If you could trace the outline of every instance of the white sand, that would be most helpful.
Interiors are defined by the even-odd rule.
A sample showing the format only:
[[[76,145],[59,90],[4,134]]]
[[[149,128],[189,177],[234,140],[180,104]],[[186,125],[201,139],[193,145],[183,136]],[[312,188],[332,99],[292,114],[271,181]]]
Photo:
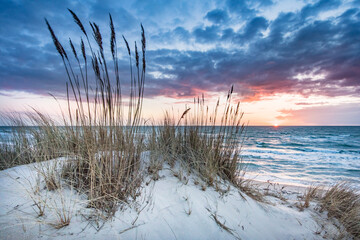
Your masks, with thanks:
[[[142,193],[137,202],[116,213],[114,218],[108,221],[102,226],[97,226],[95,222],[84,219],[90,217],[94,210],[85,208],[86,204],[86,197],[77,195],[75,191],[66,189],[56,192],[49,192],[43,188],[44,184],[40,182],[42,199],[47,199],[44,217],[37,217],[32,200],[26,190],[31,191],[29,185],[36,186],[36,172],[33,164],[11,168],[0,172],[0,239],[145,239],[288,239],[332,239],[337,230],[330,222],[311,208],[305,210],[301,213],[294,205],[298,193],[294,190],[289,190],[273,187],[274,196],[281,191],[284,197],[290,196],[290,201],[283,201],[275,197],[267,197],[271,204],[259,203],[246,196],[244,200],[236,188],[231,188],[230,192],[222,196],[212,188],[202,191],[199,185],[195,185],[191,175],[187,184],[180,182],[166,165],[160,172],[160,179],[156,181],[148,180],[143,184]],[[55,211],[63,206],[71,208],[72,219],[69,226],[56,230],[49,224],[56,222]],[[230,232],[225,230],[217,224],[212,215],[222,224],[229,228]],[[266,183],[260,186],[266,189]],[[65,203],[61,205],[63,199]]]

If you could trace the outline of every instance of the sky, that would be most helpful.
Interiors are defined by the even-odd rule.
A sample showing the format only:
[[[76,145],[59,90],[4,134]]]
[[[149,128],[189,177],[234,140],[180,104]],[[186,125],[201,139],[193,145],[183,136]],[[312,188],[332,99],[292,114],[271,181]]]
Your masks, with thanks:
[[[104,37],[104,45],[109,43],[108,13],[112,14],[118,39],[123,35],[127,38],[133,51],[133,42],[141,40],[140,22],[144,25],[147,41],[147,66],[144,107],[144,118],[160,120],[165,111],[173,109],[184,110],[186,104],[193,102],[193,98],[204,94],[207,104],[212,105],[220,98],[224,103],[228,89],[234,84],[233,102],[240,101],[245,121],[252,125],[360,125],[360,0],[210,0],[206,1],[198,0],[185,1],[175,0],[135,0],[131,1],[91,0],[78,1],[64,0],[58,1],[0,0],[0,111],[2,116],[15,112],[30,112],[32,107],[55,116],[59,113],[59,106],[66,105],[65,94],[66,72],[48,31],[44,19],[48,20],[66,50],[71,51],[67,43],[70,37],[78,48],[81,34],[66,8],[72,9],[84,23],[91,21],[97,22]],[[125,45],[121,42],[118,46],[121,77],[125,87],[129,77],[129,68]],[[56,96],[57,102],[50,94]],[[91,29],[87,23],[86,29]]]

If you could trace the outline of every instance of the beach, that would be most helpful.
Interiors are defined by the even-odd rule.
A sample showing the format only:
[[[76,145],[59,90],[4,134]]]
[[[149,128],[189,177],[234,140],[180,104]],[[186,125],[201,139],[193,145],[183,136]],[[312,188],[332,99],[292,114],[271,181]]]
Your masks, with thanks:
[[[195,4],[191,1],[138,1],[114,4],[106,1],[63,2],[55,4],[9,2],[3,4],[4,14],[0,14],[6,33],[0,42],[5,50],[1,59],[0,125],[0,239],[154,239],[158,240],[219,239],[268,240],[297,239],[360,239],[360,151],[359,70],[359,42],[360,10],[357,5],[359,1],[297,1],[293,3],[282,1],[229,1],[200,1]]]
[[[211,183],[196,171],[191,171],[186,163],[179,161],[162,160],[164,156],[148,151],[142,152],[138,172],[142,180],[138,187],[137,200],[116,200],[119,205],[110,217],[99,209],[89,207],[91,201],[86,193],[67,183],[66,178],[58,176],[68,163],[74,162],[70,156],[8,168],[0,172],[0,214],[0,234],[3,239],[80,239],[84,238],[99,239],[286,239],[333,239],[339,236],[345,239],[351,239],[344,227],[336,218],[329,216],[327,210],[321,204],[321,197],[339,180],[345,180],[354,185],[358,179],[355,175],[346,175],[347,171],[342,166],[356,167],[358,157],[350,147],[344,151],[339,149],[339,145],[333,144],[332,155],[321,149],[328,149],[325,144],[340,130],[344,133],[344,128],[333,128],[329,127],[322,131],[323,136],[310,135],[305,138],[300,133],[306,133],[315,128],[283,127],[250,127],[245,136],[241,135],[233,141],[241,152],[239,179],[233,183],[218,177]],[[312,174],[306,171],[320,165],[331,165],[340,159],[344,160],[337,163],[338,169],[332,169],[339,174],[333,176],[331,171],[321,170],[321,174]],[[105,156],[115,161],[118,153],[97,152],[95,159]],[[12,140],[11,129],[2,127],[2,139]],[[57,176],[59,183],[50,188],[47,182],[49,176]],[[151,139],[150,128],[143,128],[139,132]],[[315,166],[311,164],[313,156],[307,153],[314,154],[319,160]],[[203,129],[199,136],[212,136]],[[40,131],[36,128],[25,128],[26,131]],[[295,143],[292,136],[303,141]],[[298,178],[289,177],[289,174],[298,175]],[[316,188],[316,192],[309,194],[312,188]],[[157,127],[157,131],[165,131],[161,127]],[[357,132],[342,135],[348,137]],[[258,132],[270,131],[267,135]],[[219,134],[215,128],[212,134]],[[310,140],[316,143],[306,145]],[[346,159],[342,156],[354,156]],[[233,184],[241,181],[241,185]],[[246,142],[239,144],[246,138]]]
[[[33,164],[8,169],[0,172],[0,183],[2,187],[0,191],[0,234],[3,239],[81,239],[85,238],[98,239],[241,239],[332,239],[339,231],[334,222],[328,219],[325,212],[321,214],[312,209],[316,204],[307,209],[301,211],[294,205],[299,202],[298,196],[302,196],[305,189],[297,186],[283,186],[272,183],[252,183],[259,185],[259,189],[268,190],[268,195],[265,202],[256,201],[234,187],[228,188],[226,184],[219,186],[221,191],[209,187],[204,191],[198,184],[193,183],[198,179],[192,175],[184,175],[185,179],[181,181],[174,174],[175,169],[165,164],[164,168],[159,173],[160,178],[156,182],[149,178],[144,181],[141,192],[141,199],[135,203],[126,204],[116,212],[113,219],[106,221],[95,217],[98,213],[92,209],[86,208],[87,198],[83,195],[78,194],[75,190],[65,187],[57,191],[49,192],[44,187],[44,183],[40,182],[40,194],[47,202],[45,211],[46,215],[39,217],[34,210],[34,203],[27,191],[36,185],[37,174]],[[71,217],[70,225],[60,229],[56,229],[52,226],[57,220],[56,213],[57,209],[68,211]],[[142,156],[146,161],[147,153]]]

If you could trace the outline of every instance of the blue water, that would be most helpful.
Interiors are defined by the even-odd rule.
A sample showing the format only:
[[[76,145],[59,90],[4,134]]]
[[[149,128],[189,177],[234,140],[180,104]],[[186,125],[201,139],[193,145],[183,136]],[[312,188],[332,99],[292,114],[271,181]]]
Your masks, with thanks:
[[[331,184],[341,181],[351,181],[360,187],[360,127],[256,127],[248,127],[245,141],[242,152],[243,160],[247,165],[247,173],[245,176],[259,180],[265,181],[269,180],[284,183],[290,183],[307,185],[314,184]]]
[[[246,138],[242,147],[242,158],[247,167],[246,177],[264,181],[268,180],[283,183],[289,183],[305,185],[316,184],[331,184],[341,181],[349,181],[354,183],[360,187],[360,127],[329,127],[247,127]],[[9,138],[11,132],[11,128],[5,127],[0,127],[0,140]],[[243,141],[240,136],[239,142]]]

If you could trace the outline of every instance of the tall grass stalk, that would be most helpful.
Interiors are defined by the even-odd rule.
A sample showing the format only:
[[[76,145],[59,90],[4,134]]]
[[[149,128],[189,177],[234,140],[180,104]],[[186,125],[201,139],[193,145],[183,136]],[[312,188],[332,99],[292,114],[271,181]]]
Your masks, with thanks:
[[[99,27],[95,22],[90,22],[90,29],[89,33],[75,13],[69,9],[71,16],[77,25],[82,36],[78,49],[70,38],[68,50],[61,44],[47,18],[45,21],[56,49],[62,60],[68,80],[66,84],[67,104],[67,110],[62,110],[62,118],[61,122],[56,122],[50,117],[36,110],[32,114],[28,114],[25,119],[13,118],[13,124],[23,126],[32,125],[36,128],[20,128],[16,131],[18,144],[20,149],[14,151],[19,153],[28,154],[32,161],[44,161],[64,156],[65,162],[60,166],[61,178],[65,179],[67,183],[86,193],[89,199],[89,206],[102,209],[110,213],[114,212],[119,202],[126,202],[137,198],[142,178],[140,167],[140,155],[143,150],[144,133],[139,132],[139,127],[142,123],[142,109],[144,90],[146,66],[145,52],[146,48],[145,30],[141,24],[141,58],[135,42],[135,52],[132,52],[125,36],[123,38],[130,62],[130,84],[129,97],[123,97],[123,88],[119,69],[118,50],[118,42],[112,17],[109,13],[109,25],[110,37],[109,46],[111,54],[111,61],[106,57],[104,40]],[[54,189],[58,186],[51,183],[58,183],[54,176],[54,168],[39,168],[40,174],[49,180],[48,188]],[[131,58],[135,59],[134,65]]]
[[[187,164],[188,167],[200,175],[203,181],[212,186],[220,179],[227,180],[237,185],[240,183],[240,176],[242,165],[240,154],[242,143],[238,140],[245,132],[245,126],[242,122],[243,113],[240,109],[240,104],[232,105],[232,100],[233,86],[228,94],[224,108],[224,112],[220,112],[220,106],[219,99],[212,112],[205,104],[204,96],[201,98],[194,99],[193,106],[186,109],[177,121],[167,112],[164,119],[163,127],[158,127],[157,138],[159,149],[166,158],[168,162],[172,165],[177,161]]]
[[[81,57],[70,39],[69,43],[72,51],[73,61],[58,40],[49,22],[45,20],[57,50],[63,62],[68,79],[67,89],[68,109],[69,120],[63,120],[67,146],[66,152],[71,154],[71,160],[63,169],[63,175],[68,181],[79,189],[86,191],[90,200],[90,206],[113,211],[118,200],[127,201],[130,196],[134,200],[138,194],[138,188],[142,181],[140,171],[140,155],[143,149],[143,142],[144,136],[138,132],[141,122],[141,116],[145,79],[146,63],[145,58],[146,42],[144,29],[141,24],[142,64],[139,60],[136,42],[135,45],[135,69],[138,74],[133,75],[132,53],[125,37],[123,37],[130,61],[130,95],[127,109],[127,116],[125,116],[125,105],[122,93],[118,59],[118,49],[115,28],[111,15],[109,15],[109,23],[111,35],[110,40],[110,48],[114,70],[110,72],[110,66],[104,52],[103,38],[99,26],[94,22],[90,22],[91,33],[96,46],[92,46],[89,35],[81,21],[73,11],[69,11],[87,42],[87,47],[82,38],[80,43],[81,49]],[[96,81],[90,82],[88,67],[89,61]],[[76,109],[71,109],[70,103],[73,98],[76,104]],[[80,74],[74,73],[76,68]]]

